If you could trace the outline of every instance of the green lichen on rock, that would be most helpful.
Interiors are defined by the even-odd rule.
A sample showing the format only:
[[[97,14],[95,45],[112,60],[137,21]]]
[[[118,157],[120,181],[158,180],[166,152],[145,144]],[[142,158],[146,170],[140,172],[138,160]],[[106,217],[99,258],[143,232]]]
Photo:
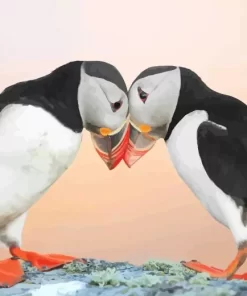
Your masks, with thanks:
[[[133,278],[133,277],[129,279],[124,277],[121,273],[114,268],[108,268],[105,270],[92,272],[90,276],[89,274],[90,280],[89,284],[94,285],[96,285],[102,287],[107,286],[111,286],[115,287],[117,286],[124,285],[130,288],[142,287],[143,288],[148,287],[152,287],[156,285],[161,283],[163,279],[161,276],[145,274],[145,273],[138,277]]]
[[[186,268],[181,264],[179,263],[166,260],[162,260],[152,259],[143,264],[143,268],[144,270],[158,272],[162,274],[167,274],[171,275],[182,274],[186,276],[187,275],[191,276],[196,274],[196,272],[187,268]]]
[[[80,262],[75,261],[71,263],[69,263],[63,266],[63,268],[66,272],[71,273],[87,273],[89,268],[87,264],[80,263]]]
[[[150,260],[143,264],[143,270],[152,272],[157,274],[166,276],[166,282],[169,284],[174,284],[182,282],[187,281],[191,284],[196,285],[206,285],[209,283],[210,277],[207,273],[198,273],[183,266],[182,264],[165,260]]]
[[[115,268],[116,270],[123,269],[127,269],[133,267],[133,265],[132,265],[127,262],[109,262],[102,260],[91,259],[87,259],[87,263],[85,264],[75,260],[71,263],[64,265],[63,268],[67,273],[81,273],[86,274],[91,273],[95,271],[103,271],[107,269],[108,268]]]
[[[168,273],[170,268],[172,267],[172,263],[169,262],[164,260],[151,260],[153,259],[149,260],[143,264],[143,270],[152,271],[156,271],[161,273],[166,274]]]
[[[76,261],[66,265],[62,268],[68,273],[80,273],[90,278],[90,285],[99,286],[101,287],[108,286],[116,287],[122,285],[126,286],[129,288],[141,287],[145,288],[152,287],[159,284],[165,279],[168,284],[172,285],[186,281],[193,285],[207,285],[210,278],[207,274],[201,273],[196,273],[196,272],[186,268],[182,264],[164,260],[149,260],[141,266],[143,273],[142,275],[134,278],[125,278],[121,272],[122,271],[135,266],[125,262],[120,262],[112,263],[101,260],[88,259],[86,264]]]
[[[91,280],[89,283],[89,284],[98,286],[102,287],[107,286],[111,286],[115,287],[121,285],[121,280],[120,275],[116,270],[115,268],[108,268],[105,270],[92,272],[90,276]]]
[[[90,296],[105,295],[118,296],[122,295],[129,296],[166,296],[170,295],[183,296],[242,296],[247,295],[247,282],[238,280],[227,281],[223,279],[215,280],[205,273],[198,273],[189,269],[185,268],[182,264],[165,260],[150,260],[142,265],[137,266],[124,262],[108,262],[103,260],[87,259],[87,265],[77,261],[65,265],[61,268],[43,273],[34,268],[28,263],[22,263],[25,270],[26,281],[23,284],[25,289],[31,289],[27,283],[35,286],[55,281],[58,282],[80,280],[86,284],[85,288],[78,292],[78,296]]]

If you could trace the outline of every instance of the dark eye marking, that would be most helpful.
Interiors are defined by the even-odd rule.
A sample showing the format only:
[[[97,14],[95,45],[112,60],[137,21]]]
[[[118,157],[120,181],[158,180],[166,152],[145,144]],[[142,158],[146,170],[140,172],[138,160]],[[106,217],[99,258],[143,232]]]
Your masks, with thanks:
[[[120,109],[123,103],[123,100],[121,99],[118,101],[113,103],[109,103],[111,104],[111,108],[113,112],[115,112]]]
[[[106,94],[106,93],[102,87],[100,86],[101,89],[105,96],[107,100],[110,104],[112,111],[115,112],[120,109],[123,103],[123,99],[122,97],[119,101],[113,102],[115,103],[110,102]]]
[[[148,97],[148,93],[147,93],[140,88],[142,87],[139,87],[137,88],[139,96],[143,103],[145,103]]]

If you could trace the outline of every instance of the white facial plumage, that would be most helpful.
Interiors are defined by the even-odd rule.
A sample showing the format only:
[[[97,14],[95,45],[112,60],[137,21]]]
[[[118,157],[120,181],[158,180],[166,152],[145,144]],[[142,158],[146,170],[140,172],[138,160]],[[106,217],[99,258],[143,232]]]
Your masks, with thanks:
[[[78,91],[78,100],[79,108],[83,122],[83,124],[87,129],[87,123],[98,127],[106,127],[115,130],[119,128],[126,120],[127,115],[128,111],[128,99],[125,93],[113,83],[104,79],[88,75],[82,67],[81,72],[81,82]],[[121,108],[113,112],[111,104],[117,103],[115,102],[121,102]]]
[[[131,87],[129,91],[129,99],[130,119],[137,125],[141,124],[145,124],[155,128],[169,124],[175,111],[179,96],[181,84],[180,68],[176,68],[176,69],[169,71],[151,75],[145,77],[137,80]],[[145,103],[143,103],[139,96],[138,91],[138,86],[149,95]]]

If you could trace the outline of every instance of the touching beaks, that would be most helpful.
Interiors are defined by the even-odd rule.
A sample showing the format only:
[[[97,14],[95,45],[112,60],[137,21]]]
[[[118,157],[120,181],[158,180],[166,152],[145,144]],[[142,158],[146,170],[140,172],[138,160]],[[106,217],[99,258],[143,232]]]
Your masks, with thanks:
[[[129,142],[130,129],[128,120],[126,120],[120,128],[114,131],[108,128],[99,128],[99,133],[101,134],[91,133],[92,141],[96,150],[96,151],[107,166],[109,170],[114,169],[120,163],[124,156]]]
[[[128,146],[126,152],[124,156],[124,160],[127,166],[130,168],[142,157],[149,151],[152,149],[155,144],[157,140],[157,139],[153,137],[149,134],[152,130],[151,126],[145,125],[140,125],[137,127],[134,123],[130,121],[130,133]]]

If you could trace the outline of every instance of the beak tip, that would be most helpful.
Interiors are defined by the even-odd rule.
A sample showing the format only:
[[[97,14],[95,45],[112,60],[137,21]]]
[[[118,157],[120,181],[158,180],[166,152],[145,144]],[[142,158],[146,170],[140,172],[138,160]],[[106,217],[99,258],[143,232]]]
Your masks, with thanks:
[[[122,157],[121,158],[115,159],[115,161],[108,163],[106,163],[107,166],[110,171],[114,170],[117,166],[121,163]]]
[[[109,171],[111,171],[115,168],[117,167],[115,166],[106,164],[107,167]]]
[[[128,168],[131,168],[133,166],[130,164],[129,163],[125,158],[123,159],[125,163]]]

